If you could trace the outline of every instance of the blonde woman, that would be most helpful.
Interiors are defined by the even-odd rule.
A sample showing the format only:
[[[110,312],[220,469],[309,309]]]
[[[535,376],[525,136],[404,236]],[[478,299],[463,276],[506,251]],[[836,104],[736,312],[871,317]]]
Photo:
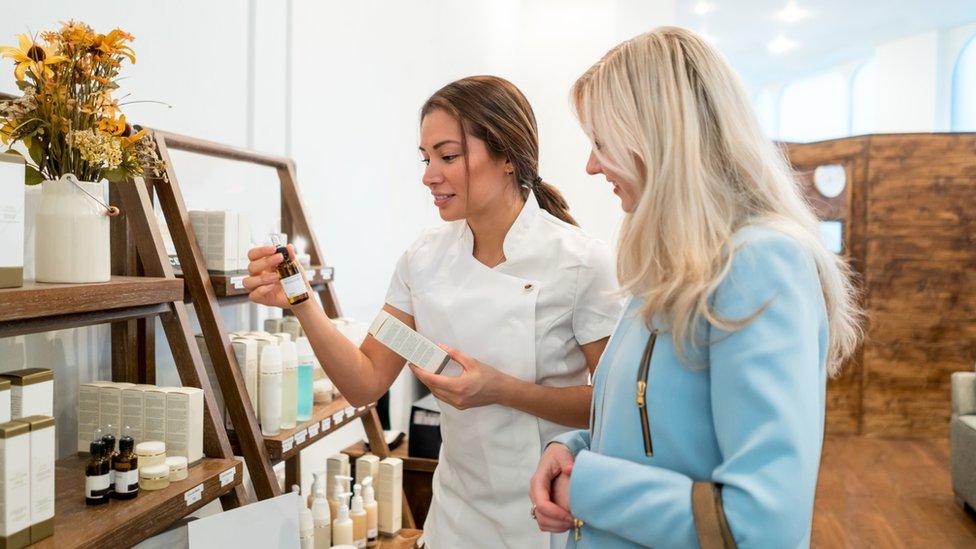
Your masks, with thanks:
[[[594,147],[586,171],[605,174],[626,213],[618,247],[617,278],[631,298],[596,371],[590,429],[561,434],[545,451],[529,488],[538,524],[545,531],[573,530],[570,547],[804,547],[809,544],[814,497],[823,434],[826,380],[859,343],[859,318],[847,267],[819,242],[816,220],[800,196],[783,156],[761,133],[738,78],[714,48],[688,30],[660,28],[620,44],[579,78],[571,91],[579,118]]]

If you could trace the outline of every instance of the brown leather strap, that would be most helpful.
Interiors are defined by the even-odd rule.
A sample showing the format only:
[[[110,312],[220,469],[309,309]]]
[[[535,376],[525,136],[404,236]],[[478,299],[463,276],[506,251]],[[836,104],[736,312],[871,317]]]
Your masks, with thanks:
[[[699,481],[694,481],[692,488],[692,508],[698,540],[702,549],[735,549],[736,545],[726,520],[721,495],[721,486],[711,482]]]

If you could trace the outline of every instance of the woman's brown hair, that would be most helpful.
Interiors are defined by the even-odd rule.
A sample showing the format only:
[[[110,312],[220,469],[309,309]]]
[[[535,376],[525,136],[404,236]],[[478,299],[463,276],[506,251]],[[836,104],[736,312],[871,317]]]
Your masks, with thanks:
[[[561,220],[571,224],[577,225],[562,194],[552,185],[543,181],[538,174],[539,147],[537,125],[532,108],[520,90],[511,82],[495,76],[473,76],[450,83],[438,90],[426,101],[421,110],[421,120],[432,111],[441,109],[457,119],[462,129],[462,150],[467,153],[466,135],[470,135],[485,142],[491,157],[505,159],[512,164],[516,183],[523,199],[527,198],[530,189],[534,192],[540,207]]]

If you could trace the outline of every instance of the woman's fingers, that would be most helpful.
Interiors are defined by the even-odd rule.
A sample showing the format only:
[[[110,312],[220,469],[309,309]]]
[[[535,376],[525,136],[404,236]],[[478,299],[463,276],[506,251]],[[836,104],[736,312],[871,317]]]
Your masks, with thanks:
[[[250,291],[262,286],[272,284],[278,281],[279,277],[276,273],[262,273],[247,277],[242,282],[244,288]]]
[[[566,510],[550,501],[541,501],[536,504],[536,516],[544,516],[557,521],[561,521],[572,522],[572,515]]]
[[[257,303],[263,303],[264,298],[265,298],[275,289],[273,285],[269,284],[267,285],[259,286],[251,291],[249,295],[249,299]]]
[[[261,246],[253,248],[248,251],[248,257],[249,261],[253,261],[274,254],[276,249],[274,246],[266,245],[268,246]]]
[[[256,275],[263,272],[271,270],[283,261],[283,255],[276,253],[271,253],[273,254],[256,259],[251,260],[248,265],[248,270],[251,275]]]

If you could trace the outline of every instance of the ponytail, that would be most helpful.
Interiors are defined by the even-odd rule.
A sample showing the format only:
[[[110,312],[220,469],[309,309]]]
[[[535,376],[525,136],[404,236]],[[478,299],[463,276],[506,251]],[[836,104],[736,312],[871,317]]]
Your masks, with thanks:
[[[563,195],[554,185],[545,182],[540,178],[537,177],[531,188],[541,209],[542,209],[560,220],[575,226],[579,225],[569,212],[569,206]]]

